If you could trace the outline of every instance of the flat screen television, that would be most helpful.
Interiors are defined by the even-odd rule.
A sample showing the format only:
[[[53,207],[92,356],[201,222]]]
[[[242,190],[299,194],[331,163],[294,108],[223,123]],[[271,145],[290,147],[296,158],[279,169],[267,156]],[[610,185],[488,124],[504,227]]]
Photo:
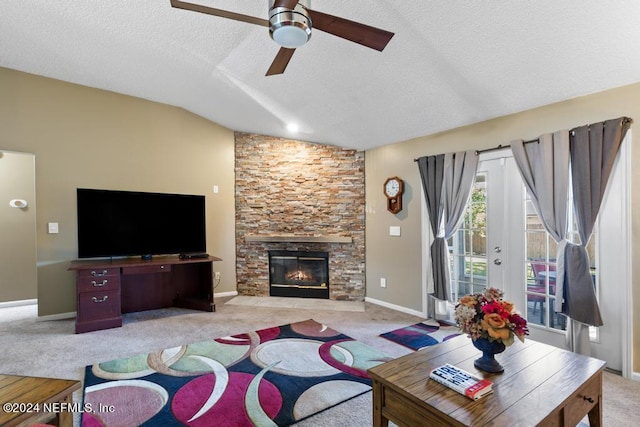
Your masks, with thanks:
[[[91,189],[77,188],[78,257],[83,258],[138,256],[149,258],[153,255],[167,255],[187,253],[206,253],[205,212],[205,196]]]

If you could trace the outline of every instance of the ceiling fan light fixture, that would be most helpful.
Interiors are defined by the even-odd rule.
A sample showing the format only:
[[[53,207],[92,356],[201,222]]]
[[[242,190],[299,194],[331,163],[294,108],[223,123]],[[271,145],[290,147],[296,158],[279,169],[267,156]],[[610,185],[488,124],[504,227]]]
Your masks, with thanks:
[[[270,35],[273,40],[281,46],[287,48],[297,48],[307,43],[311,36],[312,23],[304,8],[299,4],[292,10],[282,7],[274,8],[270,10],[269,27]]]
[[[343,39],[382,52],[395,33],[393,33],[358,22],[314,10],[310,6],[311,0],[268,0],[269,20],[230,11],[192,3],[185,1],[171,0],[171,6],[177,8],[261,26],[268,26],[271,38],[281,46],[265,75],[270,76],[283,74],[296,49],[309,41],[312,31],[312,20],[316,29]]]

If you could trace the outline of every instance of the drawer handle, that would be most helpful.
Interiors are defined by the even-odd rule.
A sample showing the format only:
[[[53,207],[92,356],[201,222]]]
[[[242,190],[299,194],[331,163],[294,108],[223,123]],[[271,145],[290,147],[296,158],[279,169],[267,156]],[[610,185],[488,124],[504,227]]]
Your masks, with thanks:
[[[91,282],[93,287],[102,287],[106,285],[108,281],[109,280],[105,279],[100,283],[93,281]]]
[[[99,299],[96,296],[92,297],[92,301],[95,303],[101,303],[105,302],[108,298],[108,297],[106,294],[103,298]]]
[[[107,270],[103,270],[102,272],[91,271],[91,276],[96,277],[101,277],[107,275]]]
[[[583,395],[583,400],[585,400],[589,402],[590,403],[594,403],[594,399],[590,397],[584,396]]]

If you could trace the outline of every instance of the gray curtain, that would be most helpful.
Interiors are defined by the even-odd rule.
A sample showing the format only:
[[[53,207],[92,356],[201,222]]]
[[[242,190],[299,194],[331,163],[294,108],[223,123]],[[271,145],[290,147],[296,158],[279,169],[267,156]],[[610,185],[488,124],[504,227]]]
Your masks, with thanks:
[[[560,242],[565,237],[567,230],[567,214],[569,175],[569,131],[560,131],[553,134],[541,135],[537,142],[525,144],[522,140],[512,141],[511,146],[515,160],[532,202],[545,228],[556,242]]]
[[[568,228],[568,201],[570,144],[569,131],[559,131],[552,134],[544,134],[535,142],[525,144],[522,140],[517,140],[510,143],[516,163],[532,203],[546,230],[558,244],[556,256],[557,269],[556,284],[556,310],[560,311],[562,300],[562,293],[557,290],[562,289],[564,280],[566,236]]]
[[[618,150],[631,122],[624,117],[574,129],[571,133],[562,131],[540,137],[539,142],[525,145],[522,141],[513,141],[511,145],[516,162],[536,210],[549,234],[558,242],[556,290],[556,311],[565,313],[569,317],[568,340],[571,350],[589,355],[588,325],[599,326],[603,324],[595,294],[588,255],[585,248],[590,238]],[[570,168],[575,212],[581,244],[575,244],[565,240],[567,229],[567,190],[569,183],[569,164]]]
[[[569,243],[566,249],[566,272],[563,293],[564,299],[563,312],[572,319],[570,343],[573,349],[586,347],[584,341],[588,339],[586,325],[601,326],[603,322],[596,298],[588,254],[585,247],[590,239],[619,148],[630,124],[626,118],[618,118],[577,128],[572,131],[570,141],[571,170],[574,207],[580,240],[580,244]],[[585,325],[575,325],[574,322],[579,322]]]
[[[446,300],[450,294],[449,285],[441,268],[435,268],[436,263],[434,256],[438,257],[439,252],[435,247],[437,238],[443,217],[444,209],[442,202],[442,194],[444,171],[444,154],[433,156],[423,156],[418,159],[418,163],[426,204],[427,210],[432,232],[436,238],[431,246],[432,269],[434,282],[434,295],[436,298]]]
[[[445,154],[444,169],[444,192],[443,196],[445,223],[444,235],[445,239],[451,238],[458,228],[463,219],[463,215],[471,193],[472,186],[475,180],[479,160],[479,156],[473,151],[467,151],[465,152],[449,153]]]
[[[449,300],[451,295],[449,257],[447,240],[453,236],[463,218],[464,211],[469,198],[477,170],[478,157],[474,151],[467,151],[419,158],[418,163],[432,231],[435,237],[430,249],[434,286],[434,296],[441,300]]]

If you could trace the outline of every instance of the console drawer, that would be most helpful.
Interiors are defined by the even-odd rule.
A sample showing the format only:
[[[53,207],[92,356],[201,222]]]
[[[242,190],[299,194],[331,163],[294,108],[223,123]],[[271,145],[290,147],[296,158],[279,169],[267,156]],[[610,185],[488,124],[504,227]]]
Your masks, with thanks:
[[[119,268],[106,268],[82,269],[78,270],[77,274],[78,280],[87,278],[92,279],[100,279],[107,276],[119,276]]]
[[[117,317],[121,317],[121,309],[120,292],[116,290],[114,291],[109,291],[87,292],[78,294],[78,320],[83,322]]]
[[[171,273],[171,264],[151,264],[153,265],[148,265],[125,267],[122,268],[122,274],[125,275],[143,274],[158,273]]]
[[[119,290],[120,282],[120,278],[119,274],[114,276],[90,277],[78,277],[77,282],[77,289],[78,293],[89,292],[106,291]]]

